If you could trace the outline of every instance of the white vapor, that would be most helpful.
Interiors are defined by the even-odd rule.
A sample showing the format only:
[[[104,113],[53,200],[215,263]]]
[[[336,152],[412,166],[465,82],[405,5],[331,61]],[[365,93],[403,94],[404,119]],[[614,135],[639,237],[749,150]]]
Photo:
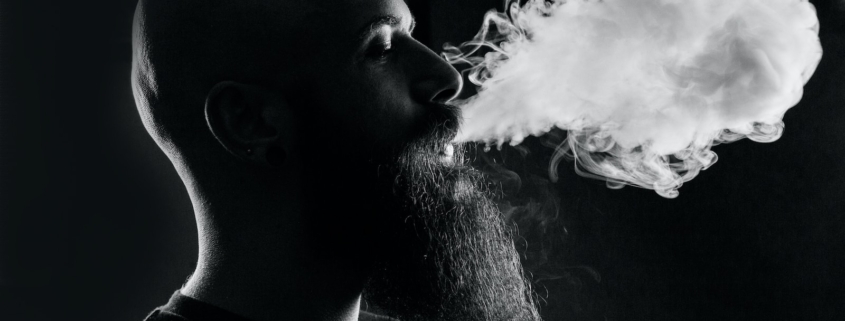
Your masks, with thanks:
[[[508,14],[491,11],[485,17],[481,30],[475,39],[458,47],[446,46],[444,57],[453,64],[470,63],[470,80],[479,87],[479,94],[457,103],[462,107],[464,123],[456,140],[517,145],[528,135],[540,136],[557,127],[568,132],[567,139],[559,146],[549,174],[556,180],[556,164],[564,153],[573,156],[583,175],[605,178],[612,188],[625,184],[654,189],[662,196],[672,198],[678,195],[677,188],[717,161],[712,145],[748,138],[762,143],[779,139],[784,127],[782,120],[784,113],[801,99],[804,85],[814,72],[822,53],[818,35],[819,26],[814,6],[805,0],[581,0],[559,1],[528,0],[525,4],[510,2]]]

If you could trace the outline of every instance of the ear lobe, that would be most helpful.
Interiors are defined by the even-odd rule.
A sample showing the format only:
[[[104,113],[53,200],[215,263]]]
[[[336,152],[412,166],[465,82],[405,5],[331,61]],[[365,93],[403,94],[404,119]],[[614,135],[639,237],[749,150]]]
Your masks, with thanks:
[[[216,139],[228,152],[245,160],[255,159],[254,155],[258,154],[279,138],[279,131],[273,121],[266,118],[274,113],[268,111],[282,106],[276,106],[272,95],[266,89],[251,85],[228,81],[223,81],[214,86],[207,96],[205,107],[205,114],[208,128]]]

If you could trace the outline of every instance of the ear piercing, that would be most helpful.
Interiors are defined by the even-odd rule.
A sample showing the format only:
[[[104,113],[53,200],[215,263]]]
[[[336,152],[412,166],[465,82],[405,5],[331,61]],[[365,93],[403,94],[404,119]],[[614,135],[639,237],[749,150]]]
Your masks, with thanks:
[[[265,157],[268,164],[274,167],[278,167],[282,165],[285,161],[287,156],[286,152],[281,147],[277,146],[269,146],[265,154]],[[253,155],[254,151],[252,148],[245,148],[245,155]]]

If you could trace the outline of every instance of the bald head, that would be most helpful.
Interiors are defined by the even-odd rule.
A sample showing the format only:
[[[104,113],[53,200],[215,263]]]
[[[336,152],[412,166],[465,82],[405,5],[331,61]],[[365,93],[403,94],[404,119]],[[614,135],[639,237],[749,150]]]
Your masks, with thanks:
[[[139,111],[149,132],[169,155],[185,150],[184,145],[201,143],[206,125],[202,107],[212,88],[223,80],[283,87],[286,81],[295,77],[297,64],[292,62],[302,58],[296,48],[303,46],[302,21],[316,12],[317,7],[308,5],[309,1],[222,0],[141,0],[137,7],[133,32],[133,86]]]
[[[185,145],[196,149],[203,132],[208,132],[202,110],[215,86],[225,81],[265,86],[287,100],[307,100],[308,106],[296,106],[322,113],[321,121],[347,136],[359,134],[366,140],[384,140],[385,135],[400,140],[408,138],[401,131],[411,129],[425,114],[425,105],[441,103],[454,97],[461,85],[460,77],[453,68],[410,36],[413,18],[402,0],[338,0],[316,1],[292,0],[141,0],[136,11],[133,44],[133,86],[139,111],[149,132],[171,158],[187,151]],[[372,133],[360,132],[361,125],[372,121],[384,122],[390,125],[371,124],[391,132]],[[352,133],[347,128],[352,121],[357,122]],[[364,110],[349,109],[356,103]],[[366,110],[378,115],[365,115]]]
[[[372,163],[373,159],[385,159],[410,141],[428,131],[431,123],[448,117],[443,105],[460,91],[461,79],[457,71],[436,54],[412,37],[413,17],[403,0],[139,0],[134,21],[132,83],[139,113],[148,132],[170,158],[192,193],[193,183],[204,181],[221,189],[223,179],[238,180],[246,169],[266,178],[261,168],[277,171],[271,161],[281,148],[288,157],[286,171],[304,172],[294,164],[322,165],[338,155],[346,155],[343,162]],[[340,170],[327,163],[320,171]],[[337,173],[324,175],[337,178]]]

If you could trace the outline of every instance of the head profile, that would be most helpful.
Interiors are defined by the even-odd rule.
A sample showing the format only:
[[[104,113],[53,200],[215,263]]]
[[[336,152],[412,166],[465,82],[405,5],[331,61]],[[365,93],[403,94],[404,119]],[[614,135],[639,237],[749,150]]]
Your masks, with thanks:
[[[461,77],[453,67],[412,37],[413,17],[402,0],[140,0],[134,26],[132,83],[138,109],[147,131],[171,160],[191,195],[199,231],[200,256],[197,267],[182,292],[256,319],[271,318],[280,301],[300,307],[292,317],[345,320],[344,310],[357,310],[363,292],[366,308],[403,320],[535,320],[539,319],[507,225],[492,202],[481,174],[466,165],[461,146],[451,144],[460,123],[459,111],[447,103],[461,90]]]

